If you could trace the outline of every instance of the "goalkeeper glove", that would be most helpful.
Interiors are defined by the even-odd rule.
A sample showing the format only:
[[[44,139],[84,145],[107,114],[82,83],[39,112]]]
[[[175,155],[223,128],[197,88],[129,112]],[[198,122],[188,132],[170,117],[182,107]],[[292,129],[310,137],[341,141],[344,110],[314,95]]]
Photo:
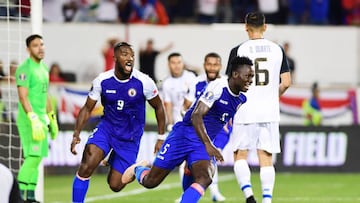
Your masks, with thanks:
[[[36,141],[40,141],[44,139],[45,137],[44,127],[42,122],[39,119],[37,115],[33,112],[28,112],[27,115],[31,123],[32,133],[32,138]]]
[[[52,140],[53,140],[57,137],[59,129],[58,130],[58,125],[56,116],[54,112],[55,111],[52,111],[48,113],[48,117],[50,121],[49,125],[50,135]]]

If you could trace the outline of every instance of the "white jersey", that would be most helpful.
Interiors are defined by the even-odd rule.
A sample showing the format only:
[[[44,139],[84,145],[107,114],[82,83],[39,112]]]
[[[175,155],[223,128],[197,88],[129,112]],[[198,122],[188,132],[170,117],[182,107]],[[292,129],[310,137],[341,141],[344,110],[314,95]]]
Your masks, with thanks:
[[[232,49],[230,54],[227,72],[229,72],[229,65],[232,58],[236,56],[248,56],[254,63],[253,67],[255,75],[254,80],[249,89],[245,94],[248,100],[236,113],[234,119],[234,123],[240,123],[247,124],[252,123],[275,122],[279,122],[280,118],[279,99],[279,95],[280,73],[289,72],[287,61],[284,51],[278,44],[266,39],[257,39],[253,40],[249,40]]]
[[[191,71],[184,70],[183,74],[179,77],[175,78],[170,76],[165,79],[163,83],[163,97],[164,102],[171,103],[173,107],[172,111],[174,123],[175,123],[182,120],[181,109],[182,111],[185,96],[189,91],[189,89],[195,80],[196,77],[194,73],[190,72]]]

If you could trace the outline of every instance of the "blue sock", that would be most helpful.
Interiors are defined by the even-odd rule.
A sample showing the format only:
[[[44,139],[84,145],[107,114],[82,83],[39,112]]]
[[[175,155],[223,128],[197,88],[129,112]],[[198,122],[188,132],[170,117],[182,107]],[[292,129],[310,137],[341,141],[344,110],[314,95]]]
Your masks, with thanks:
[[[74,178],[73,184],[72,199],[73,203],[83,203],[89,186],[89,178],[85,179],[86,178],[80,179],[77,174]]]
[[[192,183],[193,185],[194,181],[191,171],[187,168],[186,167],[184,171],[182,183],[183,191],[186,191],[191,185]]]
[[[181,203],[194,203],[198,202],[202,195],[204,194],[205,190],[201,185],[197,183],[193,183],[183,194],[182,196]]]
[[[136,166],[134,170],[135,170],[135,176],[137,180],[140,184],[142,184],[144,176],[149,173],[150,169],[149,167],[140,166]]]

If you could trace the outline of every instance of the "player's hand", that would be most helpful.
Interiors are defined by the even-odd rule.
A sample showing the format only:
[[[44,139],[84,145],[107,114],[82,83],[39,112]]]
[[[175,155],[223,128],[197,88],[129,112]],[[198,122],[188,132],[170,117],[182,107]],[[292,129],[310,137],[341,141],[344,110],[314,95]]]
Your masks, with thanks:
[[[164,140],[160,140],[158,138],[154,148],[154,153],[155,155],[158,151],[159,153],[159,151],[161,147],[164,142]]]
[[[205,144],[206,150],[210,157],[215,157],[216,161],[218,161],[223,162],[224,160],[222,155],[219,149],[218,149],[211,143],[207,143],[209,144]]]
[[[49,125],[50,135],[52,140],[55,140],[58,134],[59,130],[56,116],[54,112],[55,111],[52,111],[48,113],[48,117],[50,121]]]
[[[71,149],[70,149],[72,154],[76,155],[77,153],[75,147],[76,145],[80,143],[81,140],[78,133],[74,133],[73,138],[71,144]]]
[[[41,140],[45,139],[45,134],[44,127],[43,123],[39,120],[38,116],[33,112],[28,112],[27,115],[31,123],[32,132],[32,136],[33,140],[38,141],[43,141]]]

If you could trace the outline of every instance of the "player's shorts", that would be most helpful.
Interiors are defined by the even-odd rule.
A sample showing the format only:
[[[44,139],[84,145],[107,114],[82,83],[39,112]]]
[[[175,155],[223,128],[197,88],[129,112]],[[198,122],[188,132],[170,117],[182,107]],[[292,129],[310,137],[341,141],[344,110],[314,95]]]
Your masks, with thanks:
[[[47,157],[48,153],[48,128],[44,127],[45,138],[41,141],[37,141],[33,140],[32,135],[32,130],[31,125],[17,125],[22,147],[23,149],[24,156],[25,158],[29,156]]]
[[[116,137],[112,136],[111,130],[107,125],[99,124],[97,128],[95,128],[92,134],[88,139],[87,144],[93,144],[102,149],[104,153],[104,157],[109,153],[112,148],[113,150],[108,161],[109,165],[114,169],[120,173],[123,174],[126,169],[136,162],[136,160],[139,148],[139,143],[135,141],[127,141],[116,139]]]
[[[265,123],[261,123],[241,124],[233,123],[233,129],[232,133],[230,137],[229,144],[231,144],[231,149],[234,151],[238,150],[259,149],[266,151],[270,153],[281,153],[280,144],[279,122],[269,122]]]
[[[157,154],[153,165],[168,170],[173,170],[177,166],[179,166],[185,159],[191,169],[191,165],[198,161],[203,160],[211,160],[206,150],[204,144],[200,140],[195,133],[193,127],[189,126],[180,125],[177,123],[169,134],[167,138],[164,142],[160,150]]]
[[[216,147],[222,150],[223,150],[226,145],[228,142],[230,137],[230,133],[225,131],[224,128],[216,135],[216,136],[213,142]]]

